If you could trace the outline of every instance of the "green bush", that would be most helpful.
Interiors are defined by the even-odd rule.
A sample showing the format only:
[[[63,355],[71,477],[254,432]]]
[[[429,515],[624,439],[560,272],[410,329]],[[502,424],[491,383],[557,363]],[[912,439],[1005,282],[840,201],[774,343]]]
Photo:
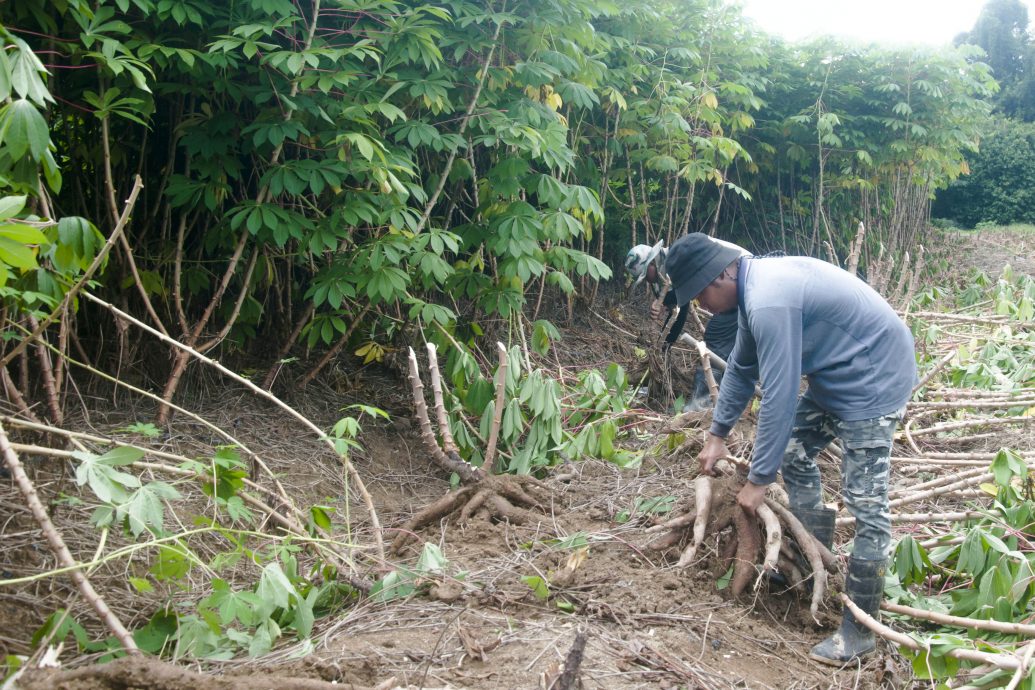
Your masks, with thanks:
[[[995,225],[1035,222],[1035,124],[1023,123],[1007,119],[999,119],[981,144],[980,152],[969,156],[970,174],[959,178],[938,194],[932,209],[932,215],[953,220],[963,227],[975,227],[980,223]]]

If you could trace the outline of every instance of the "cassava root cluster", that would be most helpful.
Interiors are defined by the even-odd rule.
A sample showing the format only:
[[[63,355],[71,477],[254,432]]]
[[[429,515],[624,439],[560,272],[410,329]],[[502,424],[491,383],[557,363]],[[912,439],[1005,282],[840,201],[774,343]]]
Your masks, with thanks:
[[[681,568],[697,561],[699,551],[710,536],[716,538],[719,568],[722,573],[733,567],[730,590],[735,597],[741,595],[753,581],[756,590],[769,573],[779,572],[793,589],[812,581],[812,597],[810,610],[814,619],[827,589],[828,570],[835,567],[834,555],[815,539],[788,509],[783,491],[774,485],[753,518],[737,504],[736,496],[744,481],[735,471],[716,478],[703,475],[696,477],[692,510],[647,529],[648,534],[657,536],[649,545],[653,550],[663,551],[687,542],[676,565]]]

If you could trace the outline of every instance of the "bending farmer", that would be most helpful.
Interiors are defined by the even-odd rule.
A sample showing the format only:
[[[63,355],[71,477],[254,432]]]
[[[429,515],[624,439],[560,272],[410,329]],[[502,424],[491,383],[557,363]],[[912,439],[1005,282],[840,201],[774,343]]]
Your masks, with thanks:
[[[720,244],[705,235],[695,232],[674,243],[666,260],[676,304],[685,305],[693,299],[716,315],[739,307],[739,329],[704,447],[698,457],[703,472],[710,474],[716,461],[727,454],[725,438],[752,398],[756,381],[763,391],[750,474],[736,500],[751,515],[762,502],[767,487],[781,470],[793,513],[827,548],[833,544],[834,511],[823,506],[816,456],[836,436],[843,442],[842,492],[845,505],[857,521],[845,592],[865,612],[876,617],[883,592],[883,578],[891,539],[888,480],[893,435],[917,377],[912,334],[888,304],[864,282],[828,262],[806,257],[751,258]],[[846,610],[839,631],[813,648],[811,659],[838,666],[875,650],[875,637]],[[801,375],[809,381],[806,392],[799,398]]]

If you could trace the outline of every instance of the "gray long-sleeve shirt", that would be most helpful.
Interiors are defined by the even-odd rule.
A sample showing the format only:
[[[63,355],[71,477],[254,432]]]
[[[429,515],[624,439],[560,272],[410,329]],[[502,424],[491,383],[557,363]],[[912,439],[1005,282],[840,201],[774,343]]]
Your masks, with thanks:
[[[807,257],[742,258],[738,272],[739,332],[721,387],[711,426],[711,433],[725,437],[740,417],[753,394],[756,380],[761,384],[763,393],[749,480],[760,485],[775,481],[792,431],[801,375],[808,377],[807,395],[821,408],[848,422],[892,414],[906,404],[916,380],[915,351],[911,332],[884,299],[864,282],[830,263]]]

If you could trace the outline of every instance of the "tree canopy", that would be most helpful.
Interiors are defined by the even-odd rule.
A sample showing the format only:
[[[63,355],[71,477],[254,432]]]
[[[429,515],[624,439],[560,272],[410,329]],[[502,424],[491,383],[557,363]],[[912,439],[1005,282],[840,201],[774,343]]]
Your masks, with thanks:
[[[241,348],[268,359],[285,356],[298,344],[332,355],[346,347],[368,360],[380,358],[400,332],[418,329],[448,348],[475,342],[487,319],[515,320],[527,308],[534,319],[547,293],[587,300],[630,244],[705,230],[743,239],[757,249],[782,248],[843,258],[860,220],[872,227],[868,246],[908,247],[923,230],[930,194],[966,170],[963,153],[976,146],[995,82],[971,49],[892,50],[822,41],[794,47],[765,37],[721,0],[654,1],[629,5],[600,0],[402,2],[249,0],[229,4],[186,0],[113,0],[97,3],[32,0],[0,8],[5,50],[0,61],[0,173],[12,226],[1,249],[9,314],[46,314],[90,264],[119,218],[136,174],[144,189],[99,279],[102,288],[158,329],[199,350]],[[95,344],[101,362],[120,359],[97,321],[79,323],[80,337]],[[187,362],[176,354],[171,370],[150,371],[173,396]]]

